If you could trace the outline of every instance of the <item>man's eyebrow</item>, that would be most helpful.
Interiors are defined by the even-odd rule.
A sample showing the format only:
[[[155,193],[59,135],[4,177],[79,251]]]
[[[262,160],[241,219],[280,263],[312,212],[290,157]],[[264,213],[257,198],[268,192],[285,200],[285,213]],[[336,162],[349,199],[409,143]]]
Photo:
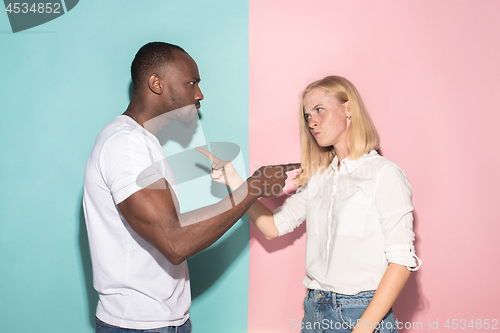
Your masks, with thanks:
[[[192,77],[193,81],[194,81],[199,83],[201,80],[201,78],[199,77],[192,76],[194,77]]]

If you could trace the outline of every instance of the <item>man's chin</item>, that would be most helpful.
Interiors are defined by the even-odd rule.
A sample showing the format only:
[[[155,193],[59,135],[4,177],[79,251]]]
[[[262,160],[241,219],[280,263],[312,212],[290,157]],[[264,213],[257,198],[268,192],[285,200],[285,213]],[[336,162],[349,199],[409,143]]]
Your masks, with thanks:
[[[195,122],[199,119],[198,117],[198,113],[193,113],[195,114],[190,115],[189,119],[183,118],[185,119],[179,119],[179,122],[186,128],[190,128],[193,124]]]
[[[193,122],[194,121],[188,122],[183,121],[180,123],[184,126],[182,127],[189,128],[192,126]]]

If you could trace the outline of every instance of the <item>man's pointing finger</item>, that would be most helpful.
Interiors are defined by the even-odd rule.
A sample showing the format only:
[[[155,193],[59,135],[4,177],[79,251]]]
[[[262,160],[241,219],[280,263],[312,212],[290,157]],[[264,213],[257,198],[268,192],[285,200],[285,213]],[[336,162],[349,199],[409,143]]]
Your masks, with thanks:
[[[285,168],[285,172],[293,171],[294,170],[299,169],[301,168],[301,164],[299,163],[289,163],[291,164],[283,165]]]

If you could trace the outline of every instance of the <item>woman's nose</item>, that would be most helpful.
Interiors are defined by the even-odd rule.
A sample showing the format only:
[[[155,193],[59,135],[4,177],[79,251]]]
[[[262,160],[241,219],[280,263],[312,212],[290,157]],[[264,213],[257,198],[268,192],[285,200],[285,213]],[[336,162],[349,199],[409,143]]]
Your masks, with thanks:
[[[308,121],[308,126],[310,129],[314,129],[312,128],[317,127],[318,123],[316,118],[311,116],[309,120]]]

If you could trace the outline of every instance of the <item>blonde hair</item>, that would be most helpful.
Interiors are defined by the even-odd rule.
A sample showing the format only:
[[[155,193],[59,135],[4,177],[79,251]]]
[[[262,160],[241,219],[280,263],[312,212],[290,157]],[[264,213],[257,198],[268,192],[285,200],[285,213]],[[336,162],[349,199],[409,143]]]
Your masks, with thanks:
[[[304,98],[308,92],[316,88],[322,89],[328,93],[337,100],[339,104],[343,104],[349,101],[350,108],[351,122],[349,130],[349,143],[350,151],[349,158],[355,160],[374,149],[378,149],[380,142],[379,136],[375,127],[355,86],[348,80],[339,76],[327,76],[308,85],[302,94],[300,105],[301,147],[301,156],[302,168],[296,179],[298,185],[304,184],[315,173],[319,170],[323,171],[327,169],[335,157],[335,152],[333,147],[320,147],[311,133],[309,129],[308,124],[304,117]]]

